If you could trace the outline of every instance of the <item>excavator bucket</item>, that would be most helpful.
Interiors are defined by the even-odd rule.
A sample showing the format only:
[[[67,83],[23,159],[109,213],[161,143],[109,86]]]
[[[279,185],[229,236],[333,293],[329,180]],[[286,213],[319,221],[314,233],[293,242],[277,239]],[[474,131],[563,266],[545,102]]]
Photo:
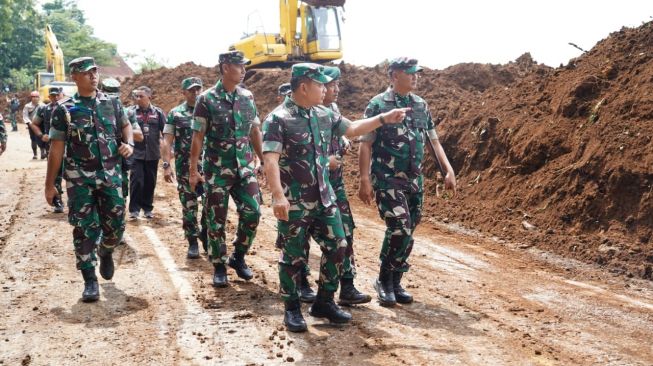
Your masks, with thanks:
[[[326,6],[337,6],[341,7],[344,6],[346,0],[301,0],[305,3],[309,5],[317,7]]]

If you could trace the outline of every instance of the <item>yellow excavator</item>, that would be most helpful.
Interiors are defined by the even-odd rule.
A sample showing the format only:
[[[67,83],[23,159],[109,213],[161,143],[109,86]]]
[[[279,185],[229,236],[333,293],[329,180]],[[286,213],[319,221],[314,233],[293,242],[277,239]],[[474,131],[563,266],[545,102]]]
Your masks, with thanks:
[[[340,12],[346,0],[280,0],[280,34],[257,33],[251,34],[230,46],[230,50],[238,50],[243,52],[246,58],[251,60],[250,68],[277,66],[287,66],[293,63],[306,61],[322,63],[342,58]]]
[[[65,81],[64,55],[58,43],[56,36],[49,25],[46,25],[45,34],[45,48],[46,70],[37,73],[35,81],[35,86],[39,93],[43,102],[48,103],[48,91],[49,87],[54,86],[62,87],[65,95],[70,96],[77,92],[77,88],[74,82]]]

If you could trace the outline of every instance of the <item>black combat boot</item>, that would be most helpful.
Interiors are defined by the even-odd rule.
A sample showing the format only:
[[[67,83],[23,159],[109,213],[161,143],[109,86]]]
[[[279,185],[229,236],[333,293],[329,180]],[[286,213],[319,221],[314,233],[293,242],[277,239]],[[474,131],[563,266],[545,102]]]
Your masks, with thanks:
[[[308,303],[312,303],[315,301],[316,295],[312,288],[310,287],[310,283],[307,277],[308,273],[303,269],[301,273],[300,281],[299,286],[299,295],[300,301]]]
[[[214,264],[213,286],[216,287],[227,287],[228,285],[228,279],[225,265],[221,263],[219,264]]]
[[[208,253],[208,242],[207,229],[206,227],[202,227],[202,228],[199,235],[199,240],[201,241],[203,249],[205,253]]]
[[[362,293],[356,289],[353,283],[353,278],[341,278],[340,282],[341,286],[338,303],[340,305],[349,305],[366,303],[371,301],[371,296]]]
[[[318,291],[315,302],[311,306],[309,310],[309,314],[314,317],[321,318],[327,318],[331,323],[341,324],[349,322],[352,318],[351,314],[342,310],[334,301],[334,293],[323,289],[318,289]]]
[[[82,302],[96,302],[99,298],[99,290],[98,281],[95,272],[94,267],[89,269],[85,269],[81,271],[84,279],[84,288],[82,296]]]
[[[114,274],[114,264],[112,256],[112,251],[108,250],[101,245],[98,248],[97,253],[100,260],[100,264],[99,271],[102,277],[106,280],[111,280]]]
[[[55,196],[53,200],[54,212],[57,213],[63,213],[64,211],[63,203],[60,196],[58,195],[56,196]]]
[[[239,277],[243,279],[248,281],[253,278],[253,273],[246,263],[244,258],[245,254],[235,251],[229,259],[228,263],[230,267],[234,269]]]
[[[195,259],[199,258],[200,254],[199,253],[199,249],[197,239],[196,237],[191,237],[187,239],[189,244],[187,252],[187,258],[190,259]]]
[[[396,302],[400,303],[405,304],[413,302],[413,296],[409,293],[401,286],[400,282],[404,273],[402,272],[393,272],[393,287],[394,293],[396,300]]]
[[[381,267],[379,278],[375,282],[374,287],[377,292],[379,301],[382,306],[393,306],[396,304],[396,300],[394,292],[393,279],[393,271]]]
[[[295,332],[303,332],[307,330],[307,326],[301,312],[301,306],[299,301],[295,300],[291,301],[285,302],[284,323],[288,331]]]

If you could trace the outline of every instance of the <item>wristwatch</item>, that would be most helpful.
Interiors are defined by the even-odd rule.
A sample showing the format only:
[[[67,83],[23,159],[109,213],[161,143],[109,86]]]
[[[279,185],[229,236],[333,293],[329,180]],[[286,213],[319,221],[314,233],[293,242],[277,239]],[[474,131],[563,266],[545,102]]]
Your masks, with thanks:
[[[169,168],[170,166],[169,162],[163,162],[162,167],[165,169]]]

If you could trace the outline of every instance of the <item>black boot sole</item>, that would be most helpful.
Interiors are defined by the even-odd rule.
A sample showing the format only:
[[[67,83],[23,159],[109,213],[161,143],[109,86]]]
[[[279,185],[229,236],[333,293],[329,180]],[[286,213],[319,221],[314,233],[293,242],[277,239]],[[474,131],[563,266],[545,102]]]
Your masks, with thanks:
[[[413,302],[415,300],[411,297],[412,298],[402,298],[396,295],[395,293],[396,302],[402,304],[408,304]]]
[[[246,274],[239,270],[237,266],[234,263],[233,265],[231,260],[229,260],[228,265],[230,267],[235,270],[238,277],[247,281],[251,280],[253,278],[253,274]]]
[[[309,315],[316,318],[324,318],[328,319],[330,323],[339,324],[344,324],[348,323],[353,319],[349,318],[346,319],[342,318],[332,318],[330,317],[326,314],[317,313],[314,311],[312,305],[309,309]]]
[[[228,287],[228,279],[227,281],[221,282],[215,282],[215,280],[212,284],[213,287],[220,288],[224,288]]]
[[[305,297],[301,296],[299,298],[300,301],[304,303],[314,303],[316,298],[315,294],[314,296],[309,297]]]
[[[387,307],[391,307],[396,305],[396,300],[394,301],[389,301],[382,298],[380,288],[379,290],[380,284],[376,281],[375,280],[374,287],[377,293],[377,297],[381,306]]]
[[[366,296],[365,298],[357,299],[345,299],[339,298],[337,302],[339,306],[340,305],[349,306],[354,305],[367,303],[371,302],[371,296]]]
[[[88,297],[82,296],[82,302],[88,303],[95,302],[99,300],[99,295],[97,296],[86,296]]]

